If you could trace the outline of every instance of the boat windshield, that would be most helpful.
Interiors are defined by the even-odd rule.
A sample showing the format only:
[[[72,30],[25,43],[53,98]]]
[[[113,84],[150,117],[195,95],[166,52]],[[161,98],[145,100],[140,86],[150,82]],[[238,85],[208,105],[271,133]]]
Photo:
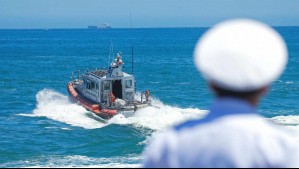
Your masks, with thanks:
[[[132,80],[126,80],[126,88],[131,88],[132,86]]]
[[[104,85],[104,90],[110,90],[110,83],[109,82],[105,82]]]

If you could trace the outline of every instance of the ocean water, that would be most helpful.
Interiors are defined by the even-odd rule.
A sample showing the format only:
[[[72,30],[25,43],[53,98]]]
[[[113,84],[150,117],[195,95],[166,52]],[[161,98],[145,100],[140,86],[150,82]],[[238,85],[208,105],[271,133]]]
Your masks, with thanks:
[[[204,116],[213,96],[193,64],[193,49],[199,37],[205,32],[208,28],[158,28],[154,29],[121,29],[99,30],[76,29],[30,30],[0,30],[0,167],[139,167],[143,159],[142,153],[146,145],[153,135],[185,120]],[[111,41],[112,42],[114,55],[119,51],[123,52],[124,70],[130,74],[132,70],[131,57],[131,46],[134,45],[134,73],[137,83],[137,94],[146,90],[150,90],[154,104],[160,108],[150,107],[137,111],[133,117],[126,117],[118,115],[107,121],[103,120],[70,101],[66,88],[66,84],[70,79],[72,72],[79,70],[83,72],[89,69],[108,66]],[[290,130],[295,139],[299,141],[299,106],[298,102],[299,94],[299,27],[276,27],[286,41],[289,52],[289,62],[283,75],[272,85],[268,95],[262,101],[259,107],[259,113],[263,115],[268,119]]]

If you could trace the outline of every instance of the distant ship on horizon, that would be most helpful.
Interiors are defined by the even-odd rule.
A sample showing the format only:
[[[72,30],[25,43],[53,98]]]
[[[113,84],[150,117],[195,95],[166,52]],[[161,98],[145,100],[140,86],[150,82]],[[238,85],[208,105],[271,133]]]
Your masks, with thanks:
[[[107,23],[105,23],[98,26],[94,25],[92,25],[88,26],[88,29],[111,29],[112,27]]]

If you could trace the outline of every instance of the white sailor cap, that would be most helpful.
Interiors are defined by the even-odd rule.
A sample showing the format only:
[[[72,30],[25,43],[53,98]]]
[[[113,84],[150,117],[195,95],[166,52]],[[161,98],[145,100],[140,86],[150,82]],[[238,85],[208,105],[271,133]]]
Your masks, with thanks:
[[[202,74],[205,79],[221,88],[229,90],[242,92],[251,91],[261,88],[270,84],[280,76],[284,69],[287,63],[287,48],[283,39],[275,30],[268,26],[257,21],[246,19],[235,19],[233,20],[225,21],[216,25],[206,32],[198,42],[195,48],[194,57],[195,65]]]

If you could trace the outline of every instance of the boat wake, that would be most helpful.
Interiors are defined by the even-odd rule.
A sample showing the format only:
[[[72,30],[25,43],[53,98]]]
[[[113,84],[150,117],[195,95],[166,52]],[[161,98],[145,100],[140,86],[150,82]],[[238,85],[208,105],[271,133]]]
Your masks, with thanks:
[[[48,89],[43,89],[37,93],[36,98],[37,103],[36,107],[33,111],[32,114],[20,114],[24,116],[37,117],[46,117],[50,119],[68,124],[72,126],[82,127],[86,129],[91,129],[100,128],[105,126],[108,124],[103,123],[99,117],[94,116],[89,112],[82,107],[71,102],[68,97],[55,91]]]
[[[170,126],[181,122],[188,119],[194,118],[198,118],[206,114],[206,111],[192,108],[186,108],[186,109],[165,105],[158,100],[159,99],[152,98],[153,107],[149,107],[136,111],[134,115],[130,117],[126,117],[121,114],[115,116],[107,122],[103,122],[100,118],[78,105],[71,102],[68,97],[62,94],[52,90],[48,89],[43,89],[37,93],[36,98],[37,103],[36,107],[31,114],[19,114],[23,116],[38,117],[47,117],[47,118],[74,126],[81,127],[87,129],[92,129],[101,128],[106,126],[110,124],[131,125],[138,127],[146,128],[156,130],[163,130]],[[141,94],[138,92],[136,97]]]
[[[109,123],[120,124],[130,124],[134,126],[156,130],[164,130],[176,124],[180,123],[189,119],[200,118],[206,115],[207,111],[193,108],[188,108],[184,109],[182,108],[165,105],[157,99],[153,99],[152,102],[153,106],[147,107],[139,110],[135,112],[134,116],[128,117],[125,118],[122,114],[114,116],[113,118],[109,120]]]

